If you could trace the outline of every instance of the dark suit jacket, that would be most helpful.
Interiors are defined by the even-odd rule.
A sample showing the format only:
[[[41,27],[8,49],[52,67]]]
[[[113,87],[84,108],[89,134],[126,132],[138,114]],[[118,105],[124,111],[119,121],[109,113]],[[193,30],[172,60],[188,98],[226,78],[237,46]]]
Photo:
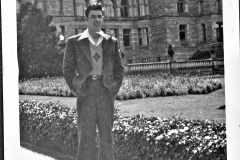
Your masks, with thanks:
[[[88,38],[86,38],[79,40],[80,34],[74,36],[69,38],[67,41],[66,47],[64,55],[63,66],[63,75],[70,89],[75,93],[80,90],[81,86],[88,76],[92,69],[91,59],[91,55],[90,46]],[[124,69],[122,64],[122,60],[118,42],[116,38],[110,37],[107,41],[104,37],[102,42],[103,54],[103,85],[109,89],[110,94],[114,95],[117,94],[122,82],[124,73]]]

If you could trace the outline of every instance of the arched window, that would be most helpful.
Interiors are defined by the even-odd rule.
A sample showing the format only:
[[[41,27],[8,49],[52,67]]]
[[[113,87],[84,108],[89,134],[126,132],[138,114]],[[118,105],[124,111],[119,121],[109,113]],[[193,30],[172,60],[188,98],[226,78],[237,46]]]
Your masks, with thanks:
[[[85,9],[86,7],[85,0],[76,0],[76,12],[77,16],[85,16]]]
[[[105,8],[105,16],[110,17],[114,17],[114,9],[113,4],[111,0],[105,0],[104,6]]]
[[[122,0],[121,3],[121,17],[128,17],[128,5],[127,0]]]
[[[138,15],[141,16],[145,16],[146,15],[145,4],[144,0],[137,0],[138,4]]]

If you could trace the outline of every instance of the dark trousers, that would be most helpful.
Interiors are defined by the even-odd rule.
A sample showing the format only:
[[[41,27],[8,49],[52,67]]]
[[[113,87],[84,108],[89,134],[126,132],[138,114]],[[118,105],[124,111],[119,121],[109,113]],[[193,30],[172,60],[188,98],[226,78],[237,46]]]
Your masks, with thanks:
[[[78,118],[77,120],[78,126],[79,143],[78,150],[78,160],[97,160],[95,159],[104,160],[114,160],[114,152],[112,140],[112,132],[114,112],[114,97],[109,94],[109,90],[104,86],[102,78],[97,80],[93,80],[88,77],[83,86],[82,90],[83,96],[78,96],[77,101],[77,110]],[[97,158],[95,154],[96,152],[96,128],[97,126],[100,138],[100,151]]]

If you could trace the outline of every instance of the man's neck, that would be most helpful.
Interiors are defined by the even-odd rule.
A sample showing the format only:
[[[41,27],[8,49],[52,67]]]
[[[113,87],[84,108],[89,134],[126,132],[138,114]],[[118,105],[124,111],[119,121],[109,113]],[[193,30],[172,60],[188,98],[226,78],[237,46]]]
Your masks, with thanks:
[[[98,33],[94,32],[91,32],[89,29],[89,33],[91,37],[92,37],[94,41],[97,41],[99,39],[100,35]]]

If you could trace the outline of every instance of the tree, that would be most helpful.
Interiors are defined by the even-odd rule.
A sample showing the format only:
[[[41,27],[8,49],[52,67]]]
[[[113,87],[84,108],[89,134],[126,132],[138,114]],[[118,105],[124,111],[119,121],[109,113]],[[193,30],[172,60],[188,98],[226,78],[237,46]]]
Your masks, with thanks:
[[[28,3],[20,3],[20,8],[19,12],[17,16],[18,44],[18,58],[19,66],[20,78],[24,78],[50,76],[60,76],[62,72],[61,70],[63,55],[62,50],[58,45],[57,47],[58,39],[56,32],[56,28],[53,26],[49,26],[51,21],[51,17],[45,17],[42,11],[38,9],[36,3],[26,2]]]

